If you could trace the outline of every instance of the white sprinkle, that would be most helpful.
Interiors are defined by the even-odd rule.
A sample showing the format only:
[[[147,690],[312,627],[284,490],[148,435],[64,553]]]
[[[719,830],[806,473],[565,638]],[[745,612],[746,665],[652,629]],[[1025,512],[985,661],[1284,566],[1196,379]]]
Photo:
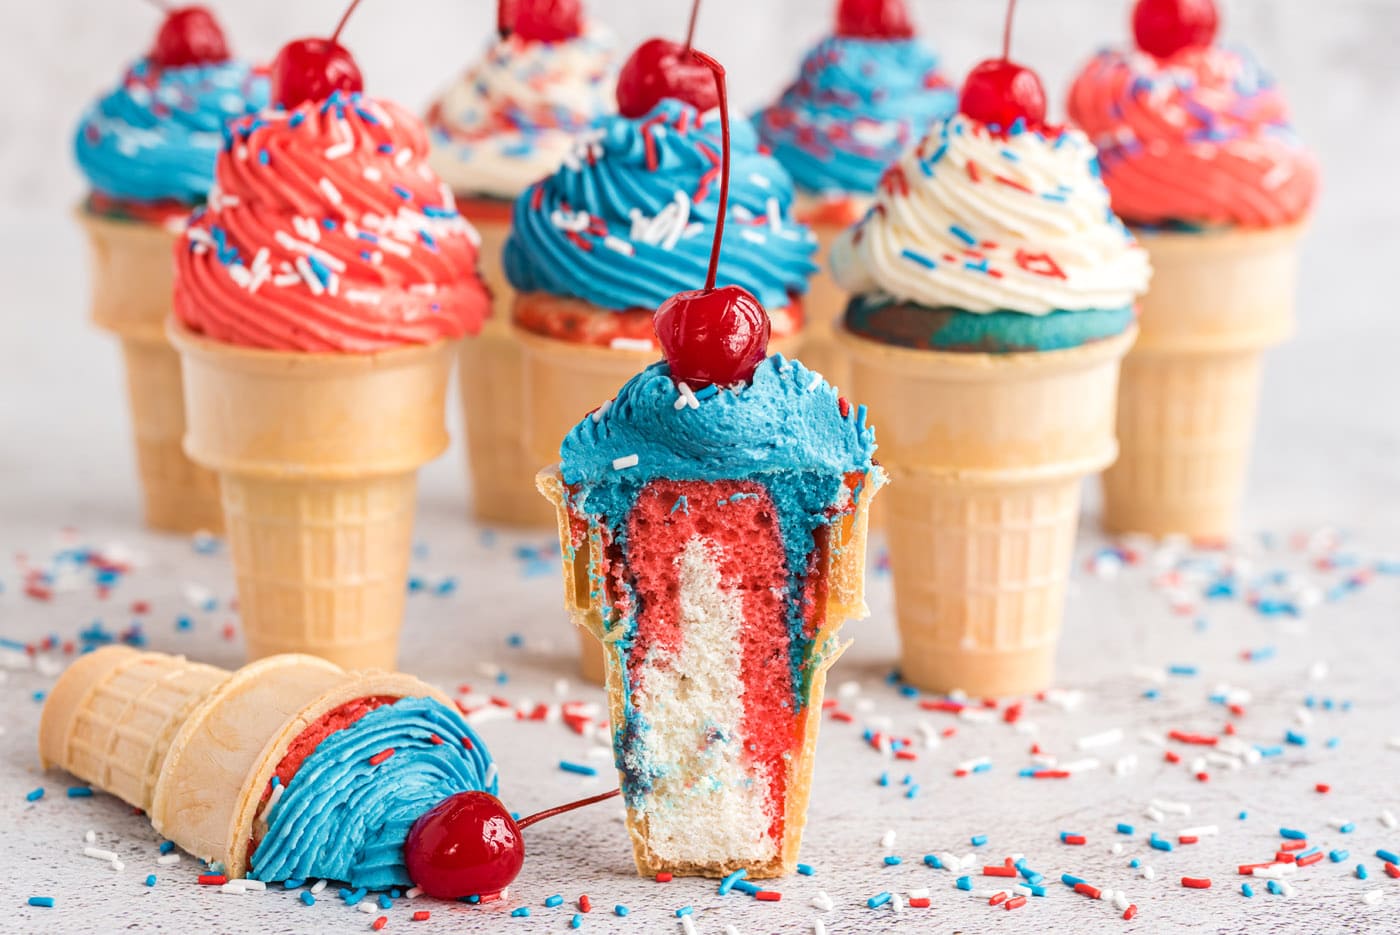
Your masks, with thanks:
[[[823,921],[819,918],[812,919],[812,924],[814,935],[827,935],[827,930]]]
[[[1111,853],[1116,856],[1122,854],[1124,850],[1124,845],[1120,842],[1115,842],[1111,848]]]
[[[806,389],[809,392],[815,390],[823,381],[822,375],[814,372],[810,381]]]
[[[88,857],[105,861],[113,861],[117,859],[117,854],[111,851],[89,846],[83,849],[83,854]]]
[[[1318,660],[1309,667],[1308,675],[1311,680],[1318,681],[1322,680],[1326,678],[1329,670],[1328,665],[1325,660]]]
[[[695,924],[690,915],[681,916],[681,926],[685,935],[697,935],[697,930]]]
[[[239,881],[247,891],[266,891],[266,883],[262,881],[250,878],[244,878]]]
[[[975,723],[991,723],[997,720],[998,716],[996,712],[989,709],[977,707],[963,707],[958,715],[959,719]]]
[[[313,895],[317,895],[327,887],[328,883],[327,879],[321,879],[312,885],[310,891]],[[421,889],[415,887],[407,892],[407,897],[411,899],[416,897],[422,893]]]
[[[344,294],[346,299],[353,303],[359,304],[376,305],[380,304],[382,298],[379,293],[365,290],[353,289],[347,289]]]
[[[220,893],[243,895],[246,891],[242,880],[231,880],[220,886]]]
[[[1382,899],[1385,893],[1380,889],[1372,889],[1362,894],[1361,898],[1363,902],[1368,905],[1377,905]]]
[[[627,351],[652,352],[655,348],[650,340],[645,339],[622,337],[615,337],[610,340],[609,345],[612,349]]]
[[[1165,747],[1166,743],[1165,738],[1159,733],[1148,731],[1144,731],[1139,734],[1139,739],[1153,746],[1160,748]]]
[[[1302,726],[1306,726],[1311,725],[1314,721],[1314,716],[1306,708],[1300,707],[1295,709],[1294,716],[1295,721]],[[1391,739],[1392,746],[1395,746],[1395,740]]]
[[[961,866],[961,858],[951,852],[944,852],[939,855],[940,861],[944,869],[951,871],[955,871]]]
[[[1291,884],[1285,881],[1281,881],[1281,885],[1280,887],[1281,891],[1280,895],[1287,897],[1291,897],[1296,895],[1296,890]]]
[[[726,924],[724,930],[726,935],[740,935],[740,932],[736,926],[732,924]]]
[[[930,894],[930,890],[927,888],[916,888],[908,891],[908,895],[910,899],[918,899],[929,898]]]
[[[126,865],[119,859],[113,859],[109,865],[113,871],[123,871]]]
[[[763,235],[753,230],[745,229],[740,231],[740,236],[748,242],[762,245],[766,243],[768,239]]]
[[[1119,890],[1114,892],[1112,901],[1115,908],[1121,911],[1127,909],[1131,902],[1124,891]]]
[[[356,908],[363,913],[370,914],[376,913],[379,910],[376,901],[366,900],[357,904]]]
[[[591,415],[592,421],[596,423],[600,422],[604,417],[611,406],[612,400],[610,399],[601,404]]]
[[[1388,809],[1383,809],[1380,814],[1379,819],[1384,826],[1389,829],[1395,829],[1398,823],[1395,815]]]
[[[899,914],[903,912],[905,907],[903,898],[897,893],[893,893],[891,897],[890,905],[894,913]]]
[[[1065,771],[1071,773],[1077,773],[1091,771],[1097,769],[1101,764],[1097,758],[1086,758],[1062,765],[1060,768]]]
[[[812,900],[813,907],[823,912],[832,910],[834,904],[832,898],[822,889]]]
[[[322,177],[318,180],[318,186],[332,204],[341,204],[343,200],[340,192],[328,178]]]
[[[408,163],[412,157],[412,151],[407,148],[401,148],[395,155],[393,160],[396,166],[402,167]]]
[[[888,829],[883,835],[880,840],[880,846],[887,851],[893,849],[896,839],[896,832],[892,829]]]
[[[1136,770],[1138,763],[1138,756],[1135,754],[1129,754],[1116,760],[1113,766],[1113,771],[1115,775],[1120,776],[1128,775]]]
[[[494,762],[489,765],[485,778],[485,786],[488,789],[495,784],[497,777],[498,770],[496,765]]]
[[[1195,837],[1215,836],[1219,834],[1219,830],[1218,825],[1211,825],[1197,826],[1189,828],[1183,829],[1178,833],[1182,836]]]
[[[756,186],[762,188],[767,188],[771,187],[770,181],[764,176],[758,173],[751,173],[749,176],[749,181]]]
[[[1076,742],[1077,749],[1084,750],[1117,744],[1122,741],[1125,732],[1120,728],[1115,728],[1098,733],[1079,738]]]
[[[990,757],[985,756],[963,761],[957,764],[956,771],[965,772],[971,772],[980,767],[990,766],[992,762]]]
[[[631,257],[635,255],[635,249],[631,243],[611,234],[607,234],[603,240],[604,246],[623,255]]]
[[[1285,876],[1290,875],[1297,872],[1297,867],[1295,863],[1279,863],[1264,867],[1254,868],[1252,872],[1253,876],[1264,879],[1280,879]]]
[[[304,256],[297,256],[294,265],[301,278],[313,295],[319,296],[325,293],[325,288]]]
[[[181,859],[180,855],[172,852],[168,854],[162,855],[156,859],[156,863],[161,866],[169,866],[179,863]]]
[[[1150,801],[1152,806],[1166,813],[1177,814],[1185,816],[1190,814],[1191,810],[1190,804],[1177,802],[1154,798]]]
[[[1155,871],[1151,866],[1145,865],[1141,869],[1141,876],[1147,880],[1153,880],[1156,876]]]
[[[1343,827],[1353,823],[1347,819],[1339,818],[1331,818],[1327,820],[1327,824],[1335,830],[1339,830]]]
[[[624,456],[613,459],[612,466],[614,470],[622,470],[636,466],[639,462],[639,456],[634,454]]]
[[[382,173],[378,168],[371,166],[365,166],[362,171],[362,176],[367,180],[373,182],[377,182],[382,180]]]
[[[90,829],[84,833],[84,841],[89,844],[95,843],[96,838],[95,831]]]

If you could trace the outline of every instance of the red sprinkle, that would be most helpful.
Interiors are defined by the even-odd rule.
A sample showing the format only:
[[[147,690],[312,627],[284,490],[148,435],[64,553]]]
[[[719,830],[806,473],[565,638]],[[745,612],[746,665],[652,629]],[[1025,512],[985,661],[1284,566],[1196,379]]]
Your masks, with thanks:
[[[1018,895],[1005,902],[1004,909],[1010,911],[1018,908],[1022,906],[1027,902],[1027,898],[1023,895]]]
[[[587,913],[591,911],[591,901],[587,895],[584,894],[579,896],[578,901],[577,901],[579,910],[584,913]]]
[[[1081,882],[1074,885],[1074,891],[1079,894],[1084,895],[1092,899],[1099,899],[1101,896],[1101,891],[1097,888],[1085,882]]]
[[[228,882],[227,876],[222,874],[205,874],[198,877],[198,883],[201,885],[211,886],[216,885],[220,886]]]
[[[387,748],[369,759],[370,766],[378,766],[393,756],[395,752],[394,748]]]
[[[850,402],[843,396],[838,398],[838,409],[842,418],[848,417],[850,412]]]
[[[1400,878],[1400,867],[1391,862],[1384,862],[1384,868],[1386,873],[1393,878]]]
[[[1330,792],[1330,785],[1325,783],[1318,783],[1314,786],[1317,793],[1324,794]]]
[[[411,917],[412,921],[426,921],[430,919],[430,912],[426,910],[418,910],[420,911],[415,911]]]
[[[761,890],[753,894],[754,899],[761,901],[770,901],[775,902],[781,900],[782,894],[777,891]]]
[[[1273,864],[1267,863],[1246,864],[1237,866],[1239,875],[1253,875],[1254,870],[1271,866]]]
[[[1008,899],[1008,894],[1005,892],[998,892],[989,899],[989,905],[995,906],[1000,904]]]
[[[1009,867],[1002,865],[988,865],[983,868],[983,876],[1014,878],[1017,874],[1015,867]]]
[[[1175,764],[1181,761],[1180,755],[1173,751],[1167,750],[1164,755],[1164,758],[1167,762]]]
[[[1211,887],[1212,881],[1208,878],[1204,878],[1182,877],[1181,882],[1183,887],[1195,889],[1207,889]]]
[[[1276,863],[1293,863],[1295,859],[1295,855],[1284,851],[1280,851],[1275,854],[1274,859]]]
[[[1324,856],[1323,852],[1319,850],[1313,854],[1298,858],[1295,863],[1300,867],[1308,866],[1322,860]]]
[[[854,716],[848,712],[837,710],[833,710],[830,715],[831,719],[843,723],[850,723],[854,721]]]
[[[915,751],[906,749],[900,749],[894,753],[895,759],[906,761],[912,761],[917,760],[917,754]]]
[[[1134,918],[1138,912],[1138,908],[1135,904],[1131,904],[1124,912],[1122,918],[1125,920],[1130,920]]]
[[[1201,782],[1207,782],[1210,778],[1210,773],[1202,771],[1195,774],[1196,779]]]
[[[1062,843],[1069,845],[1082,845],[1086,844],[1086,838],[1082,835],[1067,835],[1062,839]]]
[[[1304,850],[1309,846],[1306,840],[1287,840],[1280,844],[1278,850],[1286,852]]]
[[[658,872],[655,877],[656,882],[661,883],[670,883],[673,879],[673,875],[671,872]]]
[[[1178,841],[1179,844],[1185,845],[1198,843],[1199,838],[1197,836],[1185,835],[1180,835]]]
[[[1196,745],[1204,745],[1213,746],[1218,743],[1218,738],[1206,735],[1189,733],[1179,730],[1173,730],[1168,733],[1168,737],[1179,742]]]
[[[910,897],[908,901],[908,906],[912,908],[928,908],[931,904],[931,899],[928,897]]]
[[[379,916],[371,925],[371,929],[375,931],[380,931],[386,926],[388,921],[387,916]]]

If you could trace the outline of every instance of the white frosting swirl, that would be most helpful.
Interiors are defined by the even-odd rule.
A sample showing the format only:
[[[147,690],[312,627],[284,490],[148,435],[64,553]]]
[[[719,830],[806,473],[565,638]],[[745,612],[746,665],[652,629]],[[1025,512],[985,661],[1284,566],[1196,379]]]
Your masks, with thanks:
[[[429,164],[458,195],[479,195],[512,199],[535,181],[555,171],[569,151],[575,134],[590,125],[594,119],[615,109],[615,42],[608,31],[591,24],[579,38],[551,43],[521,40],[514,35],[492,43],[483,58],[443,92],[430,110],[428,118],[433,144]]]
[[[921,306],[987,313],[1002,310],[1041,315],[1060,310],[1120,309],[1131,305],[1146,289],[1150,273],[1147,256],[1109,207],[1109,194],[1100,179],[1095,148],[1081,132],[1065,129],[1048,138],[1037,131],[995,136],[979,123],[960,114],[934,128],[924,140],[889,170],[866,217],[840,236],[832,248],[832,273],[843,287],[855,293],[880,292]]]

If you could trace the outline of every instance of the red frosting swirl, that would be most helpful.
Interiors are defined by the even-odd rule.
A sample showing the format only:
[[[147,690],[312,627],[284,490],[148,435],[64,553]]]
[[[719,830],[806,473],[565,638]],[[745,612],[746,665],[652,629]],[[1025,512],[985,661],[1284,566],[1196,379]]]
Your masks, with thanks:
[[[1071,86],[1069,116],[1085,130],[1099,149],[1104,180],[1111,193],[1114,212],[1132,224],[1179,223],[1268,227],[1298,222],[1310,211],[1318,185],[1317,163],[1294,134],[1282,94],[1250,59],[1233,50],[1213,47],[1186,49],[1163,61],[1143,52],[1104,51],[1095,56]]]
[[[292,111],[270,110],[232,125],[229,143],[219,157],[207,208],[195,214],[176,248],[175,311],[185,326],[212,339],[244,346],[288,351],[361,353],[476,333],[489,310],[489,296],[477,273],[478,234],[457,211],[452,195],[427,166],[428,137],[416,118],[394,104],[355,95],[304,104]]]

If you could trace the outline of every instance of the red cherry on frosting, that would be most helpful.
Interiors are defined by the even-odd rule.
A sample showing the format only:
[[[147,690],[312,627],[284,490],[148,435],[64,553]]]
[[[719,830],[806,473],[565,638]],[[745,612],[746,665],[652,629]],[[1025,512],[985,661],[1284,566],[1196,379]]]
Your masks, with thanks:
[[[616,93],[619,111],[624,116],[633,119],[647,115],[663,98],[673,98],[692,105],[703,113],[718,105],[719,99],[712,72],[690,49],[676,42],[661,38],[653,38],[639,45],[622,67],[619,73]]]
[[[188,6],[169,10],[159,29],[149,56],[153,64],[162,67],[176,67],[226,62],[231,56],[223,31],[212,13],[203,6]]]
[[[503,32],[512,33],[527,41],[558,42],[578,37],[583,32],[583,13],[580,0],[504,0],[498,7],[499,25]]]
[[[907,39],[915,35],[904,0],[841,0],[838,8],[836,34],[840,37],[884,40]]]
[[[468,791],[453,795],[419,817],[410,830],[404,845],[405,860],[410,879],[430,896],[453,900],[474,895],[488,896],[500,893],[518,876],[524,861],[525,849],[519,826],[500,800],[486,792]]]
[[[271,65],[271,88],[273,102],[291,110],[305,101],[318,101],[326,99],[335,91],[358,92],[363,91],[363,79],[354,59],[346,49],[333,40],[318,38],[306,38],[292,41],[282,47]]]
[[[1043,126],[1046,113],[1046,96],[1040,80],[1034,71],[1005,59],[990,59],[980,63],[970,72],[963,85],[959,105],[961,113],[984,124],[997,126],[1005,132],[1019,119],[1023,120],[1027,129],[1036,129]]]
[[[696,388],[712,384],[729,385],[751,379],[758,364],[764,360],[771,329],[770,319],[755,296],[739,286],[730,285],[713,289],[682,292],[667,299],[654,313],[653,325],[669,365],[672,379]]]
[[[1142,50],[1164,60],[1186,48],[1210,46],[1217,32],[1219,23],[1218,11],[1213,0],[1138,0],[1134,9],[1132,22],[1137,44]]]

